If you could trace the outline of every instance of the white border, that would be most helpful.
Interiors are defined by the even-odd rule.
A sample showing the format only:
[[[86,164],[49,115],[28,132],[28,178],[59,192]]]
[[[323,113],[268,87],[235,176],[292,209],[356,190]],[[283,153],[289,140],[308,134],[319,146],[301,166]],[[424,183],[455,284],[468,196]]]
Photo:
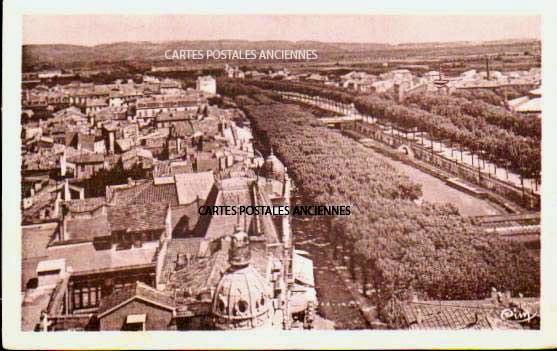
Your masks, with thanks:
[[[145,348],[208,348],[219,349],[242,348],[411,348],[528,348],[557,346],[556,249],[556,222],[552,216],[557,210],[557,164],[552,153],[557,147],[557,138],[552,137],[557,130],[557,114],[555,90],[557,52],[553,36],[557,31],[557,18],[549,1],[469,1],[452,2],[427,0],[418,2],[391,0],[380,3],[364,4],[353,0],[317,1],[284,0],[265,4],[258,1],[220,2],[200,0],[192,4],[186,4],[175,1],[112,1],[102,0],[93,2],[32,0],[19,2],[11,1],[4,3],[3,48],[3,90],[2,207],[3,258],[2,263],[2,339],[4,348],[83,349],[116,348],[122,349]],[[540,331],[501,332],[485,331],[464,332],[448,331],[422,332],[396,331],[343,331],[281,332],[277,331],[255,332],[144,332],[140,333],[108,332],[90,332],[26,333],[20,331],[21,311],[21,298],[19,286],[21,265],[19,254],[21,250],[19,200],[20,144],[19,133],[21,65],[21,14],[48,14],[87,13],[157,14],[168,13],[203,14],[446,14],[542,14],[542,63],[544,95],[543,118],[542,247],[542,323]]]

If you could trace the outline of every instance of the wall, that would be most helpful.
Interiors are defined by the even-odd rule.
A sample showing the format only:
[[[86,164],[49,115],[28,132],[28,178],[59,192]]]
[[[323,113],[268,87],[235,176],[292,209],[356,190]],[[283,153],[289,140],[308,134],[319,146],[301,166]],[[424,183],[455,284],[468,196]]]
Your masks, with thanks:
[[[523,198],[522,189],[515,187],[500,180],[493,178],[489,175],[483,174],[479,177],[478,170],[470,166],[450,160],[436,153],[432,153],[429,149],[417,144],[409,142],[402,138],[396,135],[387,134],[375,127],[359,120],[356,124],[347,124],[346,127],[355,129],[359,132],[384,143],[394,148],[397,148],[404,144],[411,147],[415,158],[432,165],[444,171],[489,190],[510,200],[520,203],[527,208],[531,210],[538,210],[540,207],[540,197],[525,190]],[[490,200],[501,202],[497,199],[490,197]]]
[[[109,331],[122,330],[125,324],[128,315],[137,314],[146,314],[145,330],[167,330],[172,328],[171,323],[173,315],[171,311],[159,306],[140,300],[136,298],[127,304],[112,312],[107,315],[100,318],[100,331]]]

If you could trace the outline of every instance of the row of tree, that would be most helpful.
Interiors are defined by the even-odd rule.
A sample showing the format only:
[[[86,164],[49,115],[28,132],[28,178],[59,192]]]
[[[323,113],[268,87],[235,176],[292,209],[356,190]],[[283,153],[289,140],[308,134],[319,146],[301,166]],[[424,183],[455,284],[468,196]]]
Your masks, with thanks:
[[[530,296],[539,296],[540,267],[521,244],[505,241],[487,234],[468,219],[459,215],[454,206],[425,203],[419,206],[413,201],[421,196],[421,187],[393,168],[388,162],[374,158],[372,153],[351,139],[320,125],[314,116],[295,105],[276,103],[261,104],[254,99],[238,98],[237,101],[251,120],[256,138],[275,151],[284,162],[303,194],[305,201],[328,205],[351,205],[351,216],[330,218],[329,236],[341,258],[347,257],[347,263],[354,277],[372,285],[380,308],[391,297],[413,290],[430,299],[476,299],[488,296],[492,287],[520,292]],[[222,94],[231,95],[231,91],[240,91],[225,83],[219,87]]]
[[[444,115],[429,112],[414,106],[406,106],[397,104],[392,101],[375,96],[367,96],[355,98],[355,106],[361,112],[375,117],[406,130],[416,129],[427,133],[431,139],[448,142],[452,146],[457,144],[461,151],[465,149],[482,159],[491,161],[495,165],[506,168],[511,168],[523,178],[530,178],[539,179],[541,172],[541,146],[540,139],[522,136],[518,136],[510,131],[487,124],[483,120],[460,114],[452,114],[448,112]]]
[[[500,128],[518,136],[522,136],[532,138],[538,142],[541,138],[541,120],[536,118],[521,116],[502,107],[495,106],[486,102],[474,99],[470,100],[462,97],[432,94],[411,94],[405,99],[404,104],[408,106],[414,104],[426,111],[448,117],[452,120],[458,119],[468,121],[462,123],[469,129],[475,128],[470,123],[476,124],[483,129],[494,126],[488,130],[484,132],[491,132]]]
[[[469,102],[463,99],[431,95],[410,95],[404,105],[399,104],[393,100],[375,95],[358,95],[339,88],[319,86],[310,84],[264,80],[247,80],[243,86],[246,94],[251,94],[257,88],[273,91],[294,92],[311,96],[319,96],[334,102],[353,103],[359,112],[380,119],[383,123],[406,130],[415,130],[427,133],[433,139],[449,143],[451,147],[456,146],[462,151],[468,151],[479,159],[488,160],[497,166],[515,171],[522,179],[529,178],[539,180],[541,173],[541,123],[536,119],[522,119],[503,109],[480,101]],[[520,131],[517,135],[513,130]]]
[[[528,95],[529,92],[532,88],[532,86],[525,85],[521,86],[508,86],[491,89],[459,89],[451,95],[464,98],[471,101],[478,100],[497,106],[505,106],[507,101]]]

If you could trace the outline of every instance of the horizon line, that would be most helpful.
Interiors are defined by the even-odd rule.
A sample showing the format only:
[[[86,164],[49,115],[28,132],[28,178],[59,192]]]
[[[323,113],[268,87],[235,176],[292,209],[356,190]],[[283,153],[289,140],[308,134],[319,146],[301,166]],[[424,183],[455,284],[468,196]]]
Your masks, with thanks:
[[[519,41],[541,41],[541,38],[531,37],[510,37],[506,38],[485,40],[466,40],[444,41],[429,41],[401,42],[397,43],[391,42],[374,42],[348,41],[344,42],[340,41],[324,41],[307,39],[301,40],[273,39],[260,40],[238,39],[184,39],[182,40],[178,39],[155,41],[150,40],[140,41],[120,41],[106,42],[94,44],[87,44],[65,43],[58,42],[50,43],[22,43],[22,47],[25,46],[76,46],[93,48],[98,46],[124,44],[138,44],[142,43],[149,44],[161,44],[177,42],[212,42],[227,41],[250,42],[256,43],[273,42],[275,41],[293,43],[312,42],[323,44],[335,44],[368,45],[381,45],[398,46],[414,44],[426,44],[443,43],[447,44],[454,43],[488,43],[493,42],[514,40]]]

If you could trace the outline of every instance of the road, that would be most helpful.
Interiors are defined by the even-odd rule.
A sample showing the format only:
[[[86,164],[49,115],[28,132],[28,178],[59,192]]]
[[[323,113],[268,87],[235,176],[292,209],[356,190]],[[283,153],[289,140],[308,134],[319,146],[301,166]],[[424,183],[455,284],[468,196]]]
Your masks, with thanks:
[[[334,264],[329,255],[330,249],[330,244],[326,238],[327,230],[323,217],[292,217],[292,227],[294,235],[294,242],[296,249],[307,251],[313,261],[315,281],[319,304],[318,309],[318,313],[323,317],[334,322],[334,329],[369,329],[369,324],[360,311],[353,297],[335,268]]]

